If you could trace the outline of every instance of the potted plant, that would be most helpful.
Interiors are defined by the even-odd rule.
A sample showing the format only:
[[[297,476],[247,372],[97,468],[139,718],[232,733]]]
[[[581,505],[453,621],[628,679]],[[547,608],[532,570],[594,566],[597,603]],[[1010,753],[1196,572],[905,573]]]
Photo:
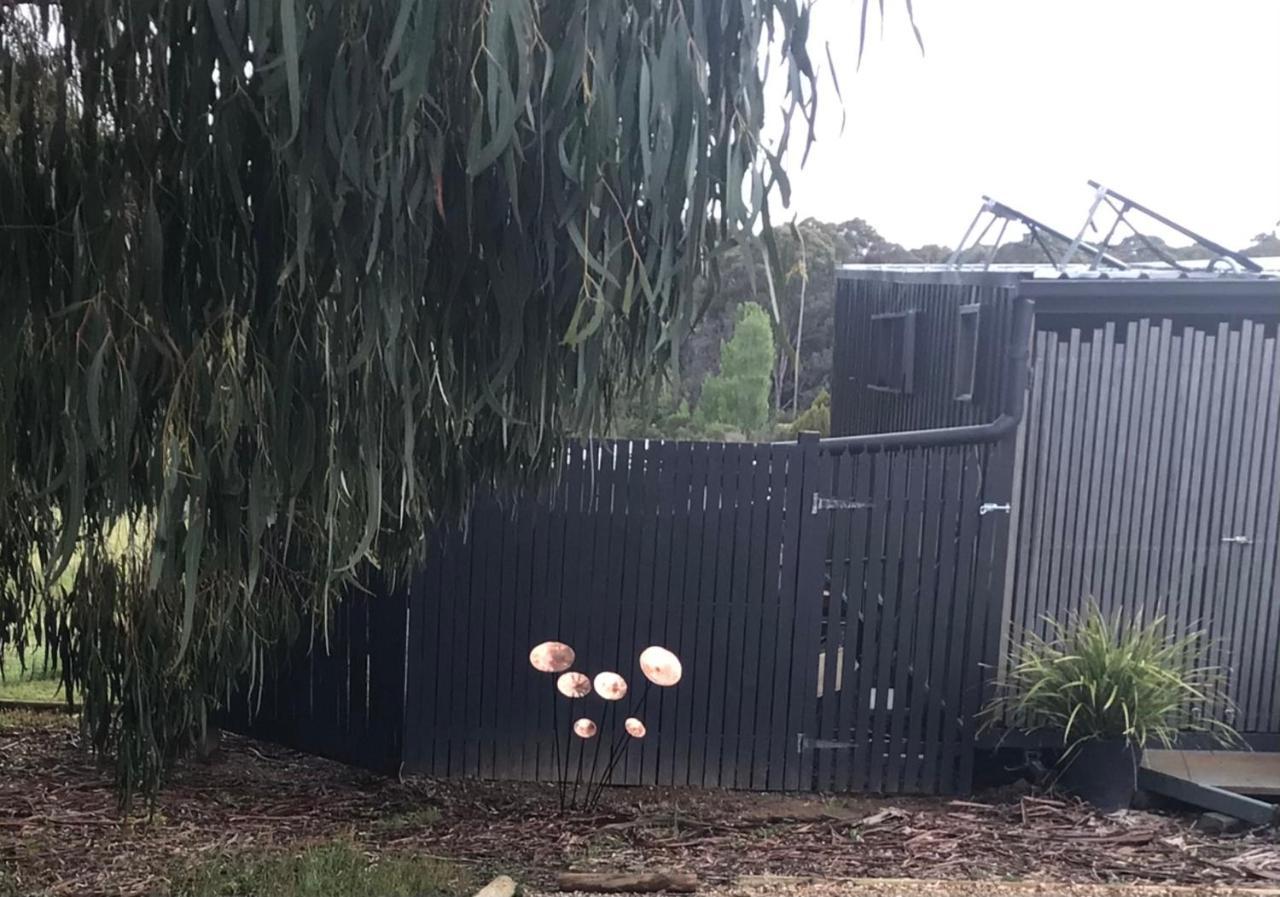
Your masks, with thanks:
[[[1119,615],[1108,619],[1092,601],[1082,613],[1072,615],[1065,624],[1050,620],[1047,640],[1029,631],[1016,653],[993,701],[985,708],[986,726],[999,722],[1033,730],[1049,728],[1060,732],[1065,749],[1058,764],[1058,785],[1106,811],[1128,807],[1136,789],[1136,774],[1144,747],[1155,744],[1170,748],[1180,732],[1202,732],[1227,745],[1239,740],[1233,728],[1214,717],[1230,704],[1224,695],[1221,669],[1200,664],[1202,634],[1197,632],[1171,639],[1162,616],[1148,623],[1123,625]]]

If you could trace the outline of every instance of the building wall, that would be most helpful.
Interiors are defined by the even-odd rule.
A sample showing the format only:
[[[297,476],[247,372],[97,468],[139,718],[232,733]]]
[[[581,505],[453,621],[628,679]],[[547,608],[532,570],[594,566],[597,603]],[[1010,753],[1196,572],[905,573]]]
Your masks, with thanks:
[[[832,436],[855,435],[984,423],[999,415],[1005,392],[1004,369],[1015,286],[992,281],[958,285],[924,280],[894,281],[866,278],[842,277],[837,286],[832,391]],[[884,369],[887,351],[881,315],[912,314],[914,332],[910,391],[876,388],[877,376]],[[961,348],[962,307],[979,305],[972,398],[956,399],[966,386],[958,382],[956,360]]]
[[[1009,534],[1001,659],[1031,631],[1048,634],[1046,619],[1064,622],[1091,599],[1128,623],[1165,615],[1172,633],[1205,632],[1205,662],[1223,667],[1236,708],[1218,715],[1245,733],[1272,739],[1280,735],[1280,411],[1280,284],[1274,281],[1008,281],[986,275],[931,276],[857,272],[838,284],[832,422],[833,436],[984,423],[997,417],[1003,405],[1002,361],[1008,341],[1010,299],[1019,291],[1037,301],[1037,315],[1025,416],[1007,463],[989,469],[986,475],[1009,485]],[[871,388],[883,376],[886,341],[875,326],[876,315],[914,311],[915,348],[910,392]],[[977,390],[970,401],[955,400],[961,308],[976,303],[983,307],[977,358]]]
[[[1019,439],[1011,540],[1013,573],[1006,598],[1012,643],[1017,644],[1027,629],[1048,635],[1046,619],[1063,621],[1091,600],[1128,622],[1164,616],[1171,633],[1205,632],[1205,662],[1224,668],[1237,711],[1222,715],[1244,733],[1280,733],[1279,669],[1280,621],[1280,362],[1275,321],[1232,317],[1197,322],[1152,316],[1051,328],[1049,320],[1038,321],[1026,418]]]

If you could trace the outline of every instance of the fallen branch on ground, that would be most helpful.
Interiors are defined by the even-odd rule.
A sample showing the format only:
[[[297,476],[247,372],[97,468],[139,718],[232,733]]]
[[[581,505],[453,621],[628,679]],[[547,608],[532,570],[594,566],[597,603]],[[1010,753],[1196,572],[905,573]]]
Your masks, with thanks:
[[[651,893],[665,891],[692,893],[698,889],[698,879],[694,874],[666,871],[631,873],[561,872],[556,877],[557,887],[563,891],[578,891],[608,893]]]

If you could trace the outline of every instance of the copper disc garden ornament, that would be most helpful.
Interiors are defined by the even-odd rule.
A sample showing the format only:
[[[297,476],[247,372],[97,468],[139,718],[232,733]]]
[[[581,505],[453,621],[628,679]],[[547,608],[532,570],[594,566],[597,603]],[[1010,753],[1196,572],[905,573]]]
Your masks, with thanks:
[[[606,700],[613,701],[621,700],[627,693],[628,687],[624,678],[616,672],[607,671],[597,674],[594,680],[594,686],[596,693]]]
[[[583,698],[592,691],[592,682],[585,674],[574,671],[562,673],[557,680],[556,687],[561,694],[570,698]]]
[[[531,651],[529,657],[530,664],[538,671],[551,673],[560,673],[570,669],[575,659],[575,652],[569,645],[556,641],[546,641],[535,646]]]
[[[625,732],[602,736],[601,723],[586,717],[577,717],[566,731],[557,710],[559,696],[552,695],[552,724],[554,729],[555,761],[558,773],[560,809],[579,806],[578,795],[585,771],[589,772],[583,806],[589,808],[596,806],[606,785],[631,744],[647,737],[647,727],[638,716],[625,717],[622,728]],[[572,669],[577,657],[570,645],[557,641],[544,641],[530,650],[529,661],[534,670],[555,674],[555,687],[559,695],[573,700],[587,698],[593,691],[602,699],[610,703],[604,711],[606,721],[612,720],[613,706],[632,695],[631,685],[618,671],[606,670],[594,674]],[[641,713],[651,684],[663,688],[675,686],[682,680],[683,670],[681,661],[674,652],[662,646],[652,645],[639,652],[639,665],[646,682],[639,703],[622,712]],[[572,781],[572,793],[568,792],[571,757],[575,752],[578,757],[576,777]],[[596,738],[593,759],[584,763],[585,754],[591,750],[585,742]],[[578,751],[570,751],[574,737],[580,739]],[[605,752],[603,771],[598,768]]]
[[[650,646],[642,651],[639,660],[642,672],[649,681],[661,687],[668,687],[676,685],[682,677],[682,666],[678,657],[672,652],[665,648],[658,646]]]

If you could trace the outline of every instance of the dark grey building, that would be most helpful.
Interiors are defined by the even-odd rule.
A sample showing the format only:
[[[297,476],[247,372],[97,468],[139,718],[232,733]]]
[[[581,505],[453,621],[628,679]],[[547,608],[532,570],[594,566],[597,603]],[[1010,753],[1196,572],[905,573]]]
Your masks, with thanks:
[[[1230,669],[1230,694],[1238,706],[1232,721],[1256,745],[1280,743],[1280,400],[1280,280],[1268,275],[1181,274],[1147,271],[1066,273],[1034,268],[974,271],[909,266],[879,267],[849,266],[839,274],[832,398],[832,436],[982,425],[1003,418],[1011,433],[986,459],[984,494],[1008,494],[1008,507],[988,507],[988,513],[1008,514],[1002,629],[1005,649],[1028,628],[1044,631],[1044,618],[1061,619],[1092,597],[1108,612],[1123,608],[1130,619],[1164,615],[1178,633],[1197,628],[1207,631],[1210,661]],[[1025,402],[1018,409],[1006,360],[1015,299],[1033,303]]]

